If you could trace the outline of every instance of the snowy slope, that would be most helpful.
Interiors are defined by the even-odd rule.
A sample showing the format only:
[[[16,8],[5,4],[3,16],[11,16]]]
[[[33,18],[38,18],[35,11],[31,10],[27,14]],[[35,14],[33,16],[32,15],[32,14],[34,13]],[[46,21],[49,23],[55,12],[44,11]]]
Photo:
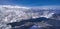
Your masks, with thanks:
[[[0,25],[1,23],[0,29],[3,25],[5,29],[6,27],[7,25],[5,24],[15,22],[18,22],[22,20],[33,18],[37,18],[42,17],[51,18],[55,19],[55,18],[59,19],[58,18],[60,19],[60,16],[58,15],[56,16],[58,17],[51,16],[54,14],[58,14],[60,14],[56,12],[59,12],[59,9],[56,9],[52,8],[54,9],[47,8],[49,9],[45,8],[43,8],[39,9],[41,8],[37,8],[25,7],[19,6],[7,5],[0,5],[0,22],[1,20]],[[5,26],[5,25],[6,25],[6,26]]]

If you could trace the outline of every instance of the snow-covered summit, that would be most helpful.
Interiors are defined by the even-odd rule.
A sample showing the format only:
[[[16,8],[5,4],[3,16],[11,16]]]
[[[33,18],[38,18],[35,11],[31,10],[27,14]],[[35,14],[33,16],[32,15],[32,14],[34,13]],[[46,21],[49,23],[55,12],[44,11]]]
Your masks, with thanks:
[[[10,5],[0,5],[0,9],[1,7],[12,8],[19,8],[30,9],[27,7],[18,6],[16,5],[17,6]]]

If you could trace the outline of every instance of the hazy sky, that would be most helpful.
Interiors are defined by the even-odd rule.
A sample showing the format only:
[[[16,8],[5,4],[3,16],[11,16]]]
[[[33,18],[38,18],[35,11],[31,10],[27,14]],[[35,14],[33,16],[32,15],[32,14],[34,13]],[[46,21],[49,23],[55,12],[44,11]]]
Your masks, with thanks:
[[[45,6],[50,5],[60,5],[60,0],[0,0],[0,5],[16,5],[27,6],[44,6],[47,5]]]

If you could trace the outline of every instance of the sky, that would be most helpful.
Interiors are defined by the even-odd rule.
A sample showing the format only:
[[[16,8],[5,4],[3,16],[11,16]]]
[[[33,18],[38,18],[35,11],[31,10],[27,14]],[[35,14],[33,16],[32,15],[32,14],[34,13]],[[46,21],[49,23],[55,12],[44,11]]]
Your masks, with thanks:
[[[60,0],[0,0],[0,5],[16,5],[27,6],[43,6],[54,5],[60,5]]]

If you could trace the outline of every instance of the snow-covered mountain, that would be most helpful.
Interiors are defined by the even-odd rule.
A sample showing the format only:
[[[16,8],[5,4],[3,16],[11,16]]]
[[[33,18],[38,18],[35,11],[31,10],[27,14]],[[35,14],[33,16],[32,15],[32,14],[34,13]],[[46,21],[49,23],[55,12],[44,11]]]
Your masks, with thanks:
[[[56,19],[60,20],[60,12],[59,14],[60,10],[60,9],[55,8],[57,9],[53,8],[44,8],[46,7],[42,8],[38,8],[26,7],[19,6],[7,5],[0,5],[0,25],[1,23],[0,28],[4,26],[4,28],[6,28],[5,25],[8,26],[5,24],[15,22],[19,22],[19,21],[28,19],[33,18],[45,17],[46,18]]]

